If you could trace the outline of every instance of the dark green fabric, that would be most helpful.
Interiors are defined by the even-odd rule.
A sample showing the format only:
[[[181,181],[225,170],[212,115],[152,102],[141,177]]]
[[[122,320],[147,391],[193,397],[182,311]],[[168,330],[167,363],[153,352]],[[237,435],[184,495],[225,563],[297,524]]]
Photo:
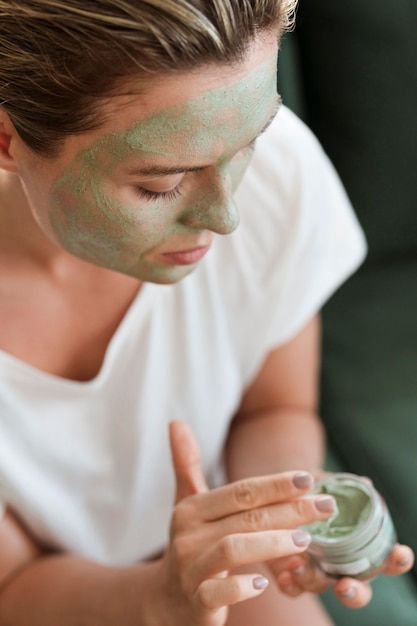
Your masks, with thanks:
[[[416,195],[417,141],[417,0],[301,0],[296,37],[299,48],[306,120],[324,144],[329,155],[339,170],[366,232],[370,246],[368,261],[406,254],[416,255],[417,225]],[[291,104],[291,95],[283,84],[284,99]]]
[[[365,268],[342,287],[325,308],[323,314],[323,371],[321,412],[328,433],[329,445],[333,459],[331,468],[370,476],[388,503],[400,540],[411,545],[417,553],[417,385],[416,374],[417,352],[416,330],[417,310],[417,263],[410,264],[405,261],[378,267]],[[358,612],[346,611],[334,602],[328,605],[337,626],[417,626],[417,582],[412,575],[398,579],[379,579],[374,584],[374,598],[369,607]]]
[[[337,168],[365,231],[369,246],[369,256],[363,267],[335,294],[323,311],[322,415],[329,436],[329,468],[370,475],[388,503],[401,541],[410,544],[417,553],[417,0],[301,0],[296,32],[284,41],[279,63],[279,89],[285,102],[306,120],[318,137]],[[417,626],[417,570],[410,575],[395,578],[381,577],[373,582],[374,598],[368,607],[357,611],[346,610],[328,592],[323,598],[337,626]]]

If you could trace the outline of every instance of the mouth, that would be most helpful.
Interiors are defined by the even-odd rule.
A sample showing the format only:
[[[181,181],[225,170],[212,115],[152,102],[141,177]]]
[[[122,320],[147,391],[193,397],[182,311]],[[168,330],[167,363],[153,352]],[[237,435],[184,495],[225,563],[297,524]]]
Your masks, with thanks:
[[[207,245],[190,249],[163,253],[161,255],[163,262],[169,265],[191,265],[196,263],[202,258],[203,258],[210,248],[211,243]]]

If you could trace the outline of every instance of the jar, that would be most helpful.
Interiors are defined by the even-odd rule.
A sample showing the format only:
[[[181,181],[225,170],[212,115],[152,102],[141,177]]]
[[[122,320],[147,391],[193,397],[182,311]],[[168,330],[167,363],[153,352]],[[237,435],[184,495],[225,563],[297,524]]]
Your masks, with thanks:
[[[313,562],[330,577],[337,578],[348,576],[362,579],[371,578],[386,559],[396,541],[396,534],[390,514],[382,497],[369,482],[361,477],[347,473],[335,473],[318,482],[312,490],[312,494],[330,494],[336,499],[337,510],[326,520],[312,523],[305,527],[312,537],[308,552]]]

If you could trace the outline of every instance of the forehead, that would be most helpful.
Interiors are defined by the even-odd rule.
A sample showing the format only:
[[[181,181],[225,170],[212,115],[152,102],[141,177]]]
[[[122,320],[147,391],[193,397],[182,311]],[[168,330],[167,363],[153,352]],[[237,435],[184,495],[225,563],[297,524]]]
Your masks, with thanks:
[[[274,76],[269,65],[264,65],[246,76],[221,87],[214,88],[197,97],[175,105],[133,124],[124,137],[128,146],[134,150],[144,151],[148,153],[163,153],[166,157],[175,156],[180,148],[185,147],[190,158],[196,158],[200,154],[204,154],[215,139],[232,147],[235,143],[245,139],[250,140],[258,131],[275,100],[276,90]],[[183,140],[187,142],[183,147]]]
[[[89,146],[96,157],[99,152],[107,152],[119,161],[139,153],[146,154],[148,158],[176,159],[180,157],[194,161],[200,158],[214,158],[219,150],[234,149],[238,143],[252,140],[268,119],[276,103],[276,75],[277,43],[273,40],[254,44],[244,61],[233,66],[209,66],[198,71],[156,78],[149,82],[144,92],[135,94],[134,84],[130,86],[131,94],[112,98],[106,104],[106,116],[108,121],[99,131],[99,139]]]

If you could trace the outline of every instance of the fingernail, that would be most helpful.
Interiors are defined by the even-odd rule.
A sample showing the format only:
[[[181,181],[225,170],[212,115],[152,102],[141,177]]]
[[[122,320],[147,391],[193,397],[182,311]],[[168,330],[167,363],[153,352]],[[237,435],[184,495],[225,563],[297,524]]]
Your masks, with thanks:
[[[342,597],[347,599],[351,599],[355,597],[356,595],[356,589],[352,587],[349,588],[339,594]]]
[[[311,540],[311,535],[307,532],[303,530],[296,530],[292,532],[292,536],[293,542],[297,547],[305,546],[309,544]]]
[[[260,576],[253,579],[252,583],[254,588],[257,590],[265,589],[269,584],[269,580],[265,577]]]
[[[336,504],[335,499],[331,496],[321,496],[315,500],[315,505],[318,511],[323,512],[332,512],[336,509]]]
[[[403,557],[403,558],[397,561],[398,566],[403,567],[404,567],[410,564],[411,560],[409,557]]]
[[[311,488],[313,485],[314,481],[312,475],[308,473],[304,472],[299,472],[301,473],[296,474],[293,479],[293,484],[294,484],[296,488],[300,489]]]
[[[307,568],[305,565],[301,565],[294,569],[292,573],[295,575],[300,577],[305,575],[307,572]]]

